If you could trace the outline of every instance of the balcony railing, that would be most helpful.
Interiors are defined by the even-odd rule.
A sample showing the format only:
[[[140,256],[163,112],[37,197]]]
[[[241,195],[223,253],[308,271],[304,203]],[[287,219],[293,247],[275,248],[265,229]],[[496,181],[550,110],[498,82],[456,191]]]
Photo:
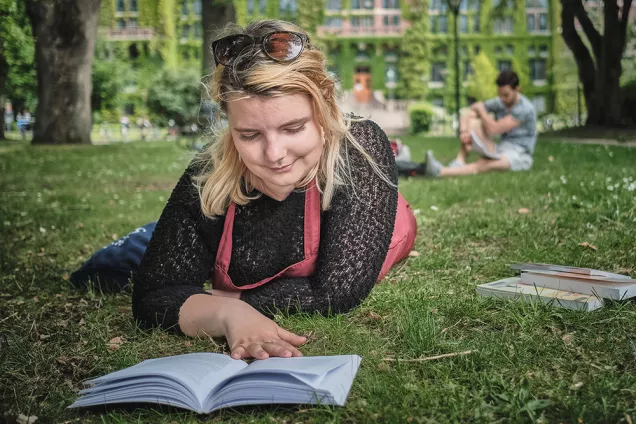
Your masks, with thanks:
[[[116,41],[132,41],[151,40],[154,35],[153,28],[137,28],[133,27],[131,28],[108,28],[100,30],[99,35],[109,40]]]
[[[336,27],[322,26],[317,29],[318,36],[332,35],[345,36],[358,36],[373,35],[377,36],[390,35],[398,36],[404,33],[407,25],[401,24],[394,26],[361,26],[344,28],[346,27]]]

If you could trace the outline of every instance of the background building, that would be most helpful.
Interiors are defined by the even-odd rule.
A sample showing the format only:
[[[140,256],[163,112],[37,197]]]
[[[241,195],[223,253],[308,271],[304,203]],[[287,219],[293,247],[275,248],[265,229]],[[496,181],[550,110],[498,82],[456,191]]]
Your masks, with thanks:
[[[330,69],[339,77],[342,87],[356,103],[383,103],[391,99],[422,98],[449,110],[454,110],[454,48],[452,36],[454,17],[443,0],[321,0],[234,0],[238,22],[244,23],[252,19],[268,17],[290,20],[312,31],[328,53]],[[482,51],[497,70],[513,69],[522,75],[523,91],[533,102],[540,113],[556,110],[561,101],[571,100],[577,89],[576,69],[572,59],[559,34],[559,0],[514,0],[514,7],[502,7],[501,0],[462,0],[458,21],[460,36],[459,46],[463,105],[472,101],[468,88],[470,77],[474,72],[475,57]],[[158,63],[171,67],[200,67],[202,47],[201,0],[109,0],[102,3],[97,57],[107,57],[111,54],[142,63]],[[587,7],[602,13],[600,1],[587,1]]]

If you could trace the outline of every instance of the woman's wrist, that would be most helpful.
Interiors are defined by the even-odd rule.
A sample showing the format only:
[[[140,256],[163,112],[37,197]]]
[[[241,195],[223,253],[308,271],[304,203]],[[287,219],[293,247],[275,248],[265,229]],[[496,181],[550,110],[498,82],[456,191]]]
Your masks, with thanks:
[[[226,332],[227,322],[228,318],[231,314],[231,310],[235,310],[237,305],[238,300],[226,297],[209,295],[210,294],[196,294],[189,297],[182,305],[179,312],[179,319],[178,323],[182,332],[187,335],[193,337],[205,335],[211,337],[224,337]]]

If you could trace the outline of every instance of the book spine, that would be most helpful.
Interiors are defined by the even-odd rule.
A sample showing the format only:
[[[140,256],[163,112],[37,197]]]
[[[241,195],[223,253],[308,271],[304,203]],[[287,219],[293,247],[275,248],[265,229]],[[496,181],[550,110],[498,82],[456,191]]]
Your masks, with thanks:
[[[520,278],[523,284],[533,285],[559,290],[582,294],[595,295],[599,297],[617,300],[621,300],[627,291],[616,288],[579,280],[527,273],[522,273]]]

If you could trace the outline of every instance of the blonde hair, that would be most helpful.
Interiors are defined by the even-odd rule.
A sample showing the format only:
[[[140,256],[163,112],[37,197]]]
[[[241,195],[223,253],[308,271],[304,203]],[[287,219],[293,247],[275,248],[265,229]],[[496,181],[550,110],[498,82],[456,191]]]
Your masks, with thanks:
[[[289,62],[277,62],[267,57],[259,48],[243,50],[228,67],[219,65],[212,76],[210,91],[212,100],[226,113],[228,102],[238,97],[252,96],[273,97],[300,93],[309,96],[318,122],[324,132],[324,150],[318,163],[296,187],[305,188],[314,180],[322,195],[321,209],[326,211],[330,207],[336,188],[345,185],[353,186],[349,164],[349,146],[363,155],[377,174],[390,185],[394,185],[380,167],[351,134],[349,130],[352,118],[345,117],[338,106],[335,82],[326,72],[326,56],[313,45],[308,45],[299,57]],[[202,212],[208,217],[224,215],[231,201],[241,206],[260,196],[249,197],[248,193],[254,190],[253,177],[242,161],[235,147],[230,131],[226,128],[216,135],[214,142],[196,156],[195,163],[200,165],[199,172],[193,179],[199,193]],[[224,35],[235,34],[246,34],[256,38],[275,31],[292,31],[304,33],[300,28],[288,22],[276,20],[250,22],[244,30],[235,25],[227,28]]]

